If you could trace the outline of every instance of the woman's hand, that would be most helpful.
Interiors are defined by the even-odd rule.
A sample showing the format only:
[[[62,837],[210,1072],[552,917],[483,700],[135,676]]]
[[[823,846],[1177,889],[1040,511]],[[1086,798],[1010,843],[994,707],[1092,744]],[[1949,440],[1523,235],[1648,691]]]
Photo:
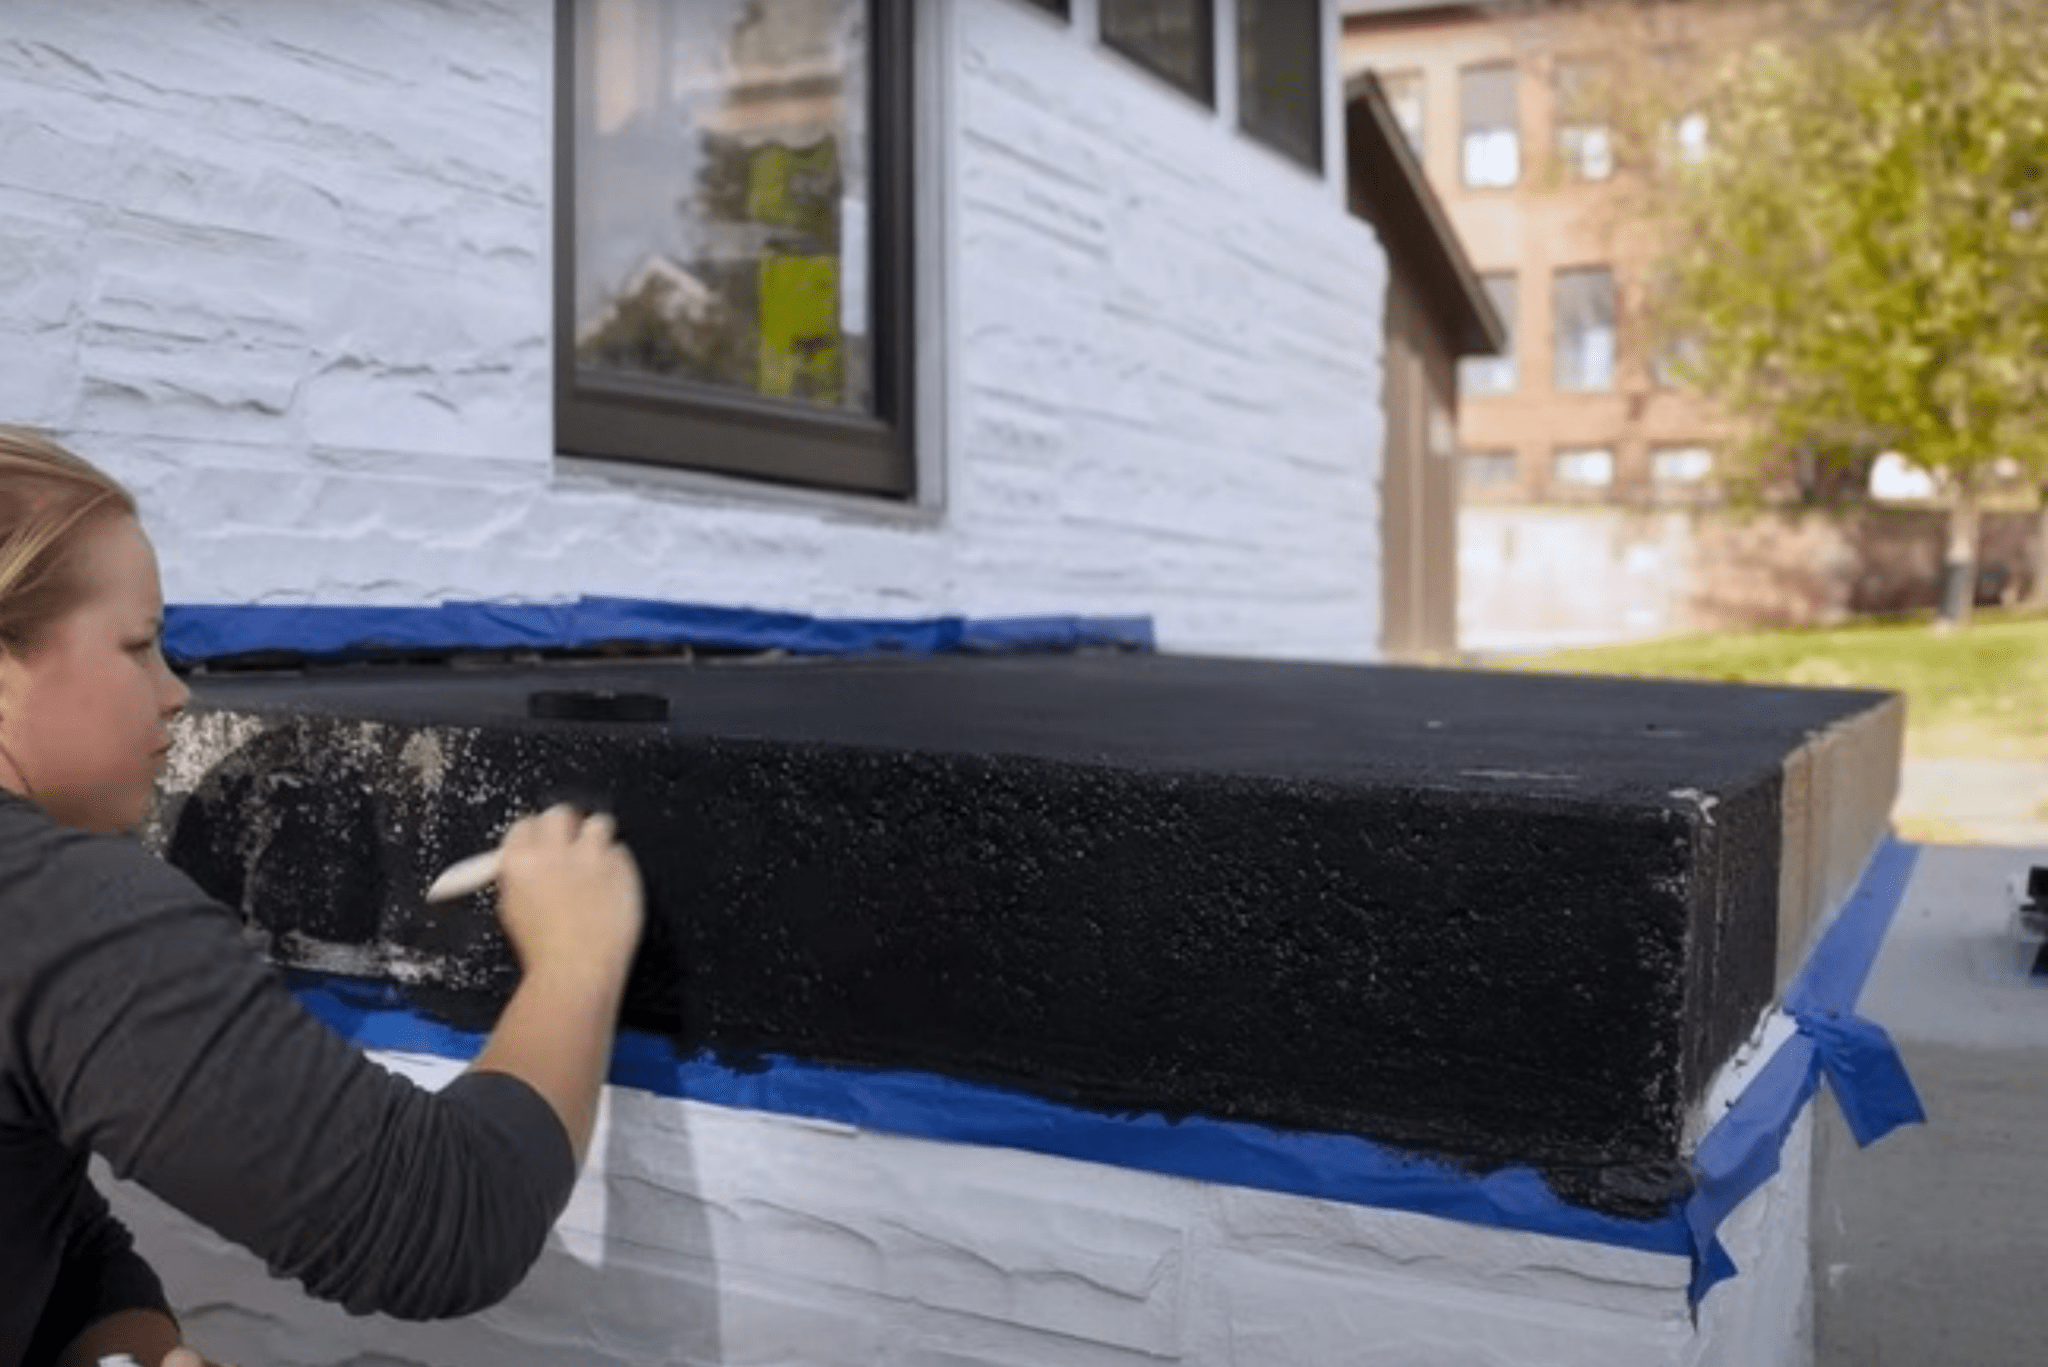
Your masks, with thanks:
[[[556,1111],[579,1167],[587,1153],[627,976],[642,929],[644,912],[639,872],[629,852],[615,842],[612,819],[601,814],[585,818],[565,806],[516,822],[500,847],[499,919],[522,964],[522,978],[473,1070],[503,1072],[527,1082]]]
[[[641,936],[644,914],[640,876],[631,854],[616,842],[614,820],[607,814],[584,816],[566,805],[515,822],[502,843],[498,879],[500,921],[528,977],[564,974],[585,981],[622,977]]]

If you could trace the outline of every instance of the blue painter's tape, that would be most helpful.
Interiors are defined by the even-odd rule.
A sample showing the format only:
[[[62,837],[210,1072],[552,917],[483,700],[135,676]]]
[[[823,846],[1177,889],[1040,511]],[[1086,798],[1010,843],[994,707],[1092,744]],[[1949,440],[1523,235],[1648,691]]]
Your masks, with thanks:
[[[575,650],[619,643],[739,650],[782,650],[801,655],[919,654],[1069,650],[1093,647],[1152,649],[1155,635],[1149,618],[1055,616],[1003,619],[974,619],[952,616],[917,619],[845,619],[624,598],[587,597],[564,604],[514,604],[454,601],[419,607],[173,605],[166,610],[164,649],[174,663],[191,664],[257,654],[283,654],[313,660],[463,650]]]
[[[1737,1269],[1713,1233],[1729,1214],[1778,1170],[1780,1153],[1796,1119],[1825,1076],[1859,1145],[1869,1145],[1900,1125],[1925,1120],[1925,1112],[1891,1040],[1882,1027],[1853,1013],[1918,858],[1918,848],[1890,840],[1879,848],[1851,896],[1810,955],[1785,996],[1785,1009],[1799,1029],[1700,1142],[1694,1156],[1698,1182],[1685,1208],[1694,1244],[1693,1303]]]
[[[608,1077],[613,1084],[706,1103],[808,1117],[936,1140],[1008,1147],[1213,1182],[1439,1216],[1475,1224],[1558,1236],[1692,1259],[1693,1303],[1737,1269],[1716,1235],[1728,1215],[1778,1171],[1784,1142],[1825,1075],[1864,1143],[1921,1114],[1917,1098],[1882,1030],[1850,1014],[1911,872],[1916,850],[1888,842],[1787,995],[1801,1026],[1704,1137],[1694,1155],[1697,1184],[1690,1196],[1654,1220],[1623,1220],[1561,1201],[1534,1169],[1520,1167],[1477,1173],[1351,1136],[1293,1132],[1210,1118],[1092,1112],[1009,1090],[916,1072],[838,1067],[774,1055],[745,1070],[726,1066],[707,1053],[680,1059],[665,1038],[626,1030],[617,1040]],[[363,1047],[470,1059],[481,1051],[485,1036],[450,1028],[414,1011],[396,984],[294,973],[296,995],[316,1016]]]
[[[724,1065],[708,1054],[679,1059],[665,1038],[626,1030],[617,1039],[609,1075],[611,1083],[693,1101],[826,1120],[878,1131],[963,1143],[1005,1147],[1207,1181],[1435,1215],[1470,1223],[1560,1236],[1682,1257],[1692,1249],[1690,1233],[1675,1209],[1661,1219],[1631,1222],[1561,1201],[1533,1168],[1511,1168],[1480,1174],[1350,1136],[1280,1131],[1259,1125],[1194,1116],[1173,1120],[1155,1113],[1117,1115],[1088,1111],[1019,1092],[912,1071],[836,1067],[775,1055],[744,1071]],[[394,984],[294,973],[296,995],[315,1015],[365,1048],[469,1058],[481,1051],[484,1035],[452,1030],[416,1013]]]

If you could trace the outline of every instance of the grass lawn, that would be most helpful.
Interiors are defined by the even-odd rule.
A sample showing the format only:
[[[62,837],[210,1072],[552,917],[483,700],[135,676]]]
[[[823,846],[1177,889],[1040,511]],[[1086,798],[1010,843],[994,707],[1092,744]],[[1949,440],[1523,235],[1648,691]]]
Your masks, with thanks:
[[[1837,628],[1807,628],[1680,638],[1623,646],[1562,651],[1538,657],[1487,661],[1495,667],[1562,672],[1639,675],[1885,689],[1908,696],[1908,750],[1918,755],[2048,759],[2048,614],[1982,611],[1970,627],[1952,634],[1935,634],[1926,618],[1863,623]]]

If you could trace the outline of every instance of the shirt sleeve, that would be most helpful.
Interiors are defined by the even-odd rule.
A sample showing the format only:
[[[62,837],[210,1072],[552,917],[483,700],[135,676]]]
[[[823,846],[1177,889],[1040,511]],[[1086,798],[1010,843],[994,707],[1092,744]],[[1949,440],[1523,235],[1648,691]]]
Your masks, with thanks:
[[[538,1256],[575,1180],[575,1161],[565,1130],[543,1097],[510,1075],[470,1072],[436,1095],[378,1066],[302,1009],[276,972],[245,945],[236,914],[210,900],[178,872],[134,847],[99,841],[65,956],[53,965],[27,1020],[29,1054],[64,1141],[102,1154],[116,1171],[264,1259],[272,1271],[353,1312],[428,1320],[472,1313],[509,1295]]]
[[[129,1231],[112,1214],[105,1200],[89,1182],[81,1181],[77,1206],[50,1300],[45,1304],[26,1358],[29,1363],[52,1362],[89,1327],[123,1311],[151,1310],[173,1318],[158,1277],[136,1251]]]

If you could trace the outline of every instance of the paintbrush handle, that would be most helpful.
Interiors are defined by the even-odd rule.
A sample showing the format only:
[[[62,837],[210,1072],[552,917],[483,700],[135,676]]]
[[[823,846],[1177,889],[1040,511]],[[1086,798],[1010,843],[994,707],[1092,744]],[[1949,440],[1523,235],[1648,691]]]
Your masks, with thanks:
[[[500,852],[492,850],[460,860],[440,874],[427,889],[425,900],[429,904],[453,900],[478,892],[495,881],[500,869]]]

